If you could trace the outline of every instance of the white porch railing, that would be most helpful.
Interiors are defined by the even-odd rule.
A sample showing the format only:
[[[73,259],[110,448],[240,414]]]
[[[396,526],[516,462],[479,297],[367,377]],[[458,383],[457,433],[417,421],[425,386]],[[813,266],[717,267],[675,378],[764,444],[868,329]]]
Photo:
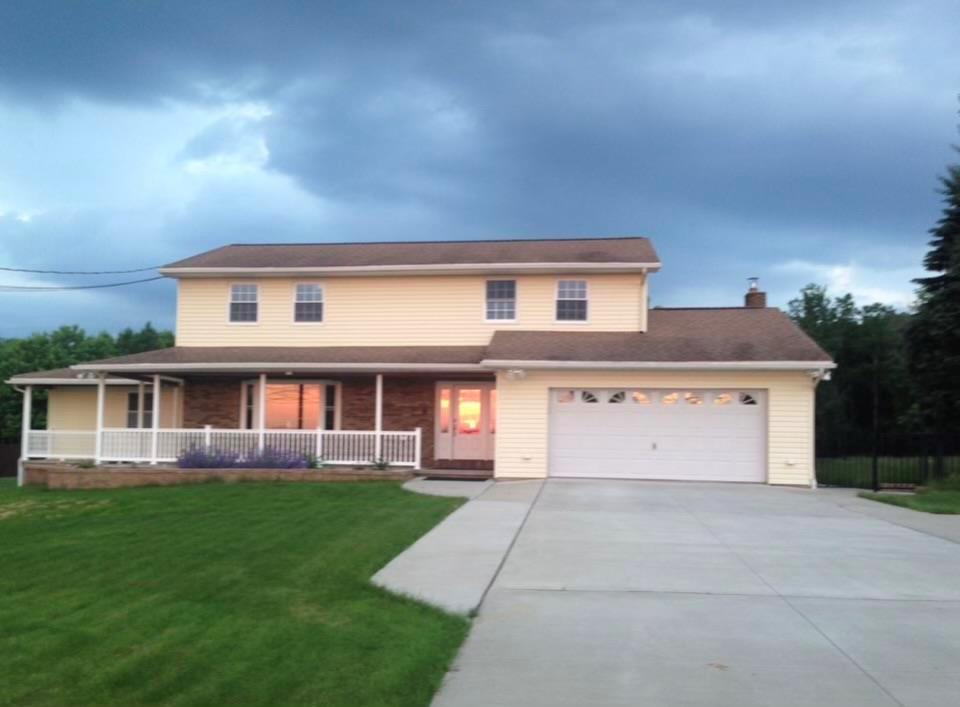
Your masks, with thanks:
[[[99,461],[120,462],[174,462],[182,453],[191,449],[215,450],[235,455],[252,454],[263,448],[312,456],[326,464],[349,465],[373,464],[377,457],[378,435],[380,439],[380,455],[389,465],[420,468],[421,430],[405,431],[322,431],[300,430],[257,430],[218,429],[208,427],[197,429],[157,429],[156,458],[153,457],[153,429],[104,428],[101,432]],[[28,433],[25,458],[83,459],[96,459],[97,435],[96,431],[32,430]]]
[[[27,435],[26,451],[22,454],[26,458],[85,459],[91,459],[95,456],[96,438],[96,431],[30,430]]]

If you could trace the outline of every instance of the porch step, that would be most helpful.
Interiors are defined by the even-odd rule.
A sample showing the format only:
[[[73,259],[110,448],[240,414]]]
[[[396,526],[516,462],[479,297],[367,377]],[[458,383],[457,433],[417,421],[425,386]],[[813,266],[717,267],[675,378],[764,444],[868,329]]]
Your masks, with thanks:
[[[467,469],[424,469],[415,473],[421,478],[443,480],[488,480],[493,478],[493,470]]]

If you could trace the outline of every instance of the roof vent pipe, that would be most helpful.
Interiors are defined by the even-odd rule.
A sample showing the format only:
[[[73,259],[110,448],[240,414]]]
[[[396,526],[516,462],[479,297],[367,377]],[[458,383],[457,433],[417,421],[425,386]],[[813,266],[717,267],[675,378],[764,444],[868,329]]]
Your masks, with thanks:
[[[745,296],[744,306],[748,308],[765,308],[767,305],[766,293],[759,289],[759,278],[755,277],[748,278],[749,286],[748,290]]]

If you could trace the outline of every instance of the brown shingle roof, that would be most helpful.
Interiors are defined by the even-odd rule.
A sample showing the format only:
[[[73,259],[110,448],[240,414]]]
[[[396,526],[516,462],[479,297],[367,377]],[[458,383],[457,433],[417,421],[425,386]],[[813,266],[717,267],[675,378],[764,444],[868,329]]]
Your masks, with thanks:
[[[131,365],[172,365],[181,366],[215,364],[290,364],[305,365],[316,364],[320,367],[325,364],[418,364],[465,365],[478,364],[482,357],[486,347],[478,346],[385,346],[381,347],[174,347],[130,355],[93,361],[80,367],[95,366],[99,369],[117,365],[119,370]]]
[[[61,381],[65,384],[77,384],[88,383],[93,384],[97,381],[94,379],[84,379],[81,372],[70,368],[61,368],[48,370],[22,373],[13,375],[5,382],[13,384],[28,384],[43,381]],[[121,378],[108,378],[108,381],[119,382],[131,382]]]
[[[412,365],[463,366],[469,368],[485,361],[622,362],[674,363],[785,362],[808,362],[812,365],[830,364],[831,358],[780,310],[772,308],[703,308],[699,309],[653,309],[649,311],[648,333],[620,332],[496,331],[489,346],[281,347],[175,347],[96,361],[79,366],[80,370],[92,365],[95,370],[122,371],[133,365],[145,371],[172,366],[187,372],[193,364],[200,370],[221,364],[239,368],[249,363],[251,370],[266,364],[321,368],[332,364],[366,366]],[[20,380],[30,377],[76,379],[77,369],[58,369],[15,376]]]
[[[497,331],[488,349],[486,359],[504,361],[598,361],[621,362],[755,362],[792,361],[829,362],[831,357],[779,310],[774,308],[705,308],[701,309],[650,309],[647,333],[621,332],[581,332]]]
[[[166,265],[164,269],[173,268],[352,267],[363,266],[540,263],[633,263],[658,264],[658,258],[649,239],[640,237],[617,237],[619,238],[464,241],[285,244],[240,244],[228,245]]]

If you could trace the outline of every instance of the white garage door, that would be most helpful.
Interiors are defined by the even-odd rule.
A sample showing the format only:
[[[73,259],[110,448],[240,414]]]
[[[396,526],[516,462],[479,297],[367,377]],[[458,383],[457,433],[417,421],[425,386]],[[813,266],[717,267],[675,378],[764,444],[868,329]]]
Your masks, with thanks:
[[[550,391],[550,475],[560,477],[585,477],[760,482],[765,481],[766,417],[764,394],[755,390],[701,390],[679,389],[661,390],[628,388],[608,389],[554,389]]]

